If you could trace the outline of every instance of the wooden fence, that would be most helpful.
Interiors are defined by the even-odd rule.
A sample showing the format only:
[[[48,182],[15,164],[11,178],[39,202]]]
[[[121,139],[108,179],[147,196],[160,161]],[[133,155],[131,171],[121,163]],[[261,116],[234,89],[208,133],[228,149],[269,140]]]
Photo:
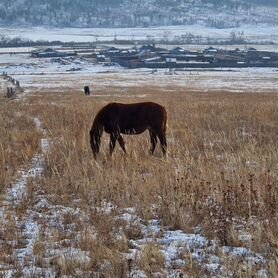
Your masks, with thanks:
[[[8,73],[4,71],[3,71],[2,75],[4,78],[6,80],[11,83],[12,86],[8,86],[7,89],[6,97],[9,98],[14,98],[16,95],[17,89],[21,89],[20,84],[20,82],[12,77],[13,76],[8,75]]]

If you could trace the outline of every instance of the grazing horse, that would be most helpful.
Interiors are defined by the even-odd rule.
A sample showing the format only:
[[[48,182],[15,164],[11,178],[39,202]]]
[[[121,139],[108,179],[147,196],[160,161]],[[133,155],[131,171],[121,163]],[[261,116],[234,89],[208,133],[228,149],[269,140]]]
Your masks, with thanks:
[[[90,90],[89,86],[84,86],[84,89],[85,95],[90,95]]]
[[[142,103],[125,104],[119,103],[110,103],[102,108],[95,117],[90,133],[90,144],[95,158],[98,152],[99,154],[100,141],[103,131],[107,132],[110,136],[110,154],[111,156],[117,141],[124,152],[126,152],[125,143],[121,134],[137,135],[148,129],[150,135],[151,147],[150,151],[153,155],[157,142],[157,137],[160,141],[163,155],[166,155],[167,146],[166,139],[166,132],[167,114],[165,108],[157,103],[149,102],[144,102]]]

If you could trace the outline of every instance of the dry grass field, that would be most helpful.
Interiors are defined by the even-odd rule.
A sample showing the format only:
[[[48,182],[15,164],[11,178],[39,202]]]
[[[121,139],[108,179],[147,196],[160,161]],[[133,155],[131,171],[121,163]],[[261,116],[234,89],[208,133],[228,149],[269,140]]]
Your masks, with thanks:
[[[241,94],[226,92],[192,92],[180,87],[170,86],[161,91],[158,87],[128,87],[122,96],[117,88],[107,87],[112,96],[100,97],[77,95],[74,90],[59,93],[35,91],[19,101],[7,101],[2,98],[0,102],[0,119],[2,131],[0,135],[0,186],[2,202],[2,217],[0,221],[0,273],[5,277],[89,277],[277,277],[278,271],[276,221],[276,193],[275,189],[277,160],[275,112],[275,94],[246,92]],[[102,136],[101,152],[95,161],[89,145],[89,131],[94,117],[100,108],[111,101],[125,102],[155,101],[165,106],[168,113],[168,157],[163,158],[159,144],[153,157],[149,153],[150,145],[148,133],[136,136],[125,136],[127,154],[123,153],[118,144],[111,158],[108,150],[109,138],[107,134]],[[39,141],[43,138],[48,138],[49,150],[43,154],[44,168],[42,175],[28,179],[25,193],[21,201],[15,204],[8,201],[5,195],[18,176],[20,168],[28,168],[35,154],[41,153]],[[202,243],[188,246],[179,241],[166,248],[163,242],[166,233],[177,231],[184,234],[198,234],[207,240],[205,246],[200,247]],[[35,238],[28,234],[28,227],[21,224],[27,219],[37,229]],[[169,247],[178,249],[178,256],[171,260],[168,256]],[[42,128],[38,129],[34,121],[35,117],[41,120]],[[230,250],[243,250],[245,255],[234,253]],[[114,91],[118,98],[113,98]]]

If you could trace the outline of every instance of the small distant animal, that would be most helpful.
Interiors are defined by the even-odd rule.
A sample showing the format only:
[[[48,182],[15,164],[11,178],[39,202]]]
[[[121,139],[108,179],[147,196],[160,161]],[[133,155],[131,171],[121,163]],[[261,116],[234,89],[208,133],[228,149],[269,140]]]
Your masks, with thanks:
[[[84,86],[84,91],[85,95],[90,95],[90,90],[89,86]]]
[[[146,130],[149,131],[151,146],[150,153],[153,154],[158,140],[159,139],[162,151],[165,157],[167,149],[166,135],[167,113],[164,107],[154,102],[143,102],[141,103],[126,104],[120,103],[110,103],[102,108],[97,114],[93,122],[90,132],[90,142],[92,151],[95,158],[100,149],[101,137],[104,131],[110,135],[110,155],[112,155],[114,149],[117,141],[124,152],[126,153],[125,143],[121,134],[136,135],[142,133]]]

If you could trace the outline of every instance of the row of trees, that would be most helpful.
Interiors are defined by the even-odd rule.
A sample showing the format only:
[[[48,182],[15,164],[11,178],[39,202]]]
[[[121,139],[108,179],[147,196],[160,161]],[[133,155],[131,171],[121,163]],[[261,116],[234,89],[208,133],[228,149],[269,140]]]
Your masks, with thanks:
[[[229,36],[225,39],[214,38],[212,37],[207,37],[199,35],[195,35],[189,32],[178,36],[173,36],[170,31],[165,31],[160,37],[156,37],[148,35],[143,39],[137,40],[133,35],[130,39],[122,40],[118,40],[116,34],[114,37],[113,43],[118,44],[145,44],[159,43],[163,44],[188,45],[192,44],[207,45],[213,45],[236,44],[249,44],[251,43],[245,40],[243,31],[239,32],[231,32]],[[71,43],[64,43],[60,41],[42,41],[44,40],[36,41],[28,40],[17,37],[11,38],[4,35],[0,35],[0,47],[38,46],[39,45],[68,45]],[[98,42],[104,42],[97,37],[95,37],[92,43],[94,45]],[[272,44],[275,42],[269,41],[263,41],[262,44]],[[110,43],[107,40],[106,43]]]
[[[214,38],[201,36],[202,35],[195,35],[192,33],[188,32],[179,36],[175,35],[172,39],[171,36],[171,32],[169,31],[164,31],[162,38],[158,40],[163,43],[188,44],[243,44],[247,43],[247,42],[244,37],[244,31],[236,32],[232,31],[229,36],[225,39]],[[153,40],[152,36],[147,36],[147,40],[151,41]]]

